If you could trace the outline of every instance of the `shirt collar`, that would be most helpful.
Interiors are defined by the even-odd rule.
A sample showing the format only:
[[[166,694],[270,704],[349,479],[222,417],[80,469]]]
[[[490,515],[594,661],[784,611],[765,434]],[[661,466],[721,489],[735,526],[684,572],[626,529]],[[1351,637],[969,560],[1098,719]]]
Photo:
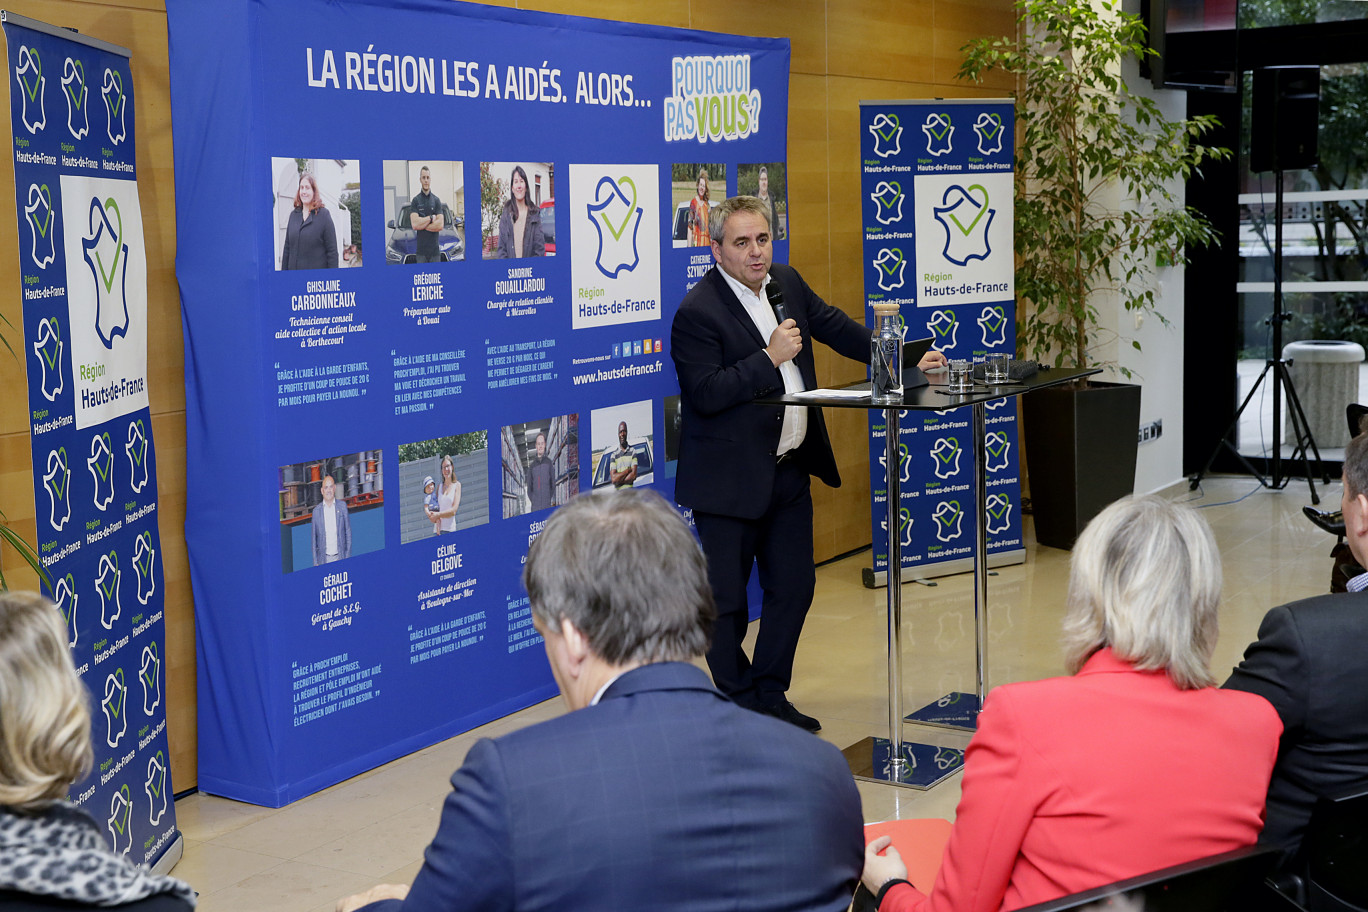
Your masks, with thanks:
[[[1368,572],[1364,572],[1350,579],[1346,584],[1346,592],[1356,593],[1368,590]]]
[[[758,295],[749,288],[726,272],[721,266],[717,265],[718,271],[740,301],[744,301],[748,298],[753,299],[766,300],[762,295]],[[767,273],[761,291],[771,280],[771,275]]]

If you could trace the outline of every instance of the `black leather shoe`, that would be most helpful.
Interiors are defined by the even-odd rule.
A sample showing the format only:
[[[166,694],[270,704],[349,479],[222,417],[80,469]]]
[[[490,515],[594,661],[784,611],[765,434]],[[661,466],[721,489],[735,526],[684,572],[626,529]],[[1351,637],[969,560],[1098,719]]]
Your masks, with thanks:
[[[1330,534],[1342,537],[1347,533],[1342,512],[1338,511],[1332,512],[1319,511],[1310,506],[1303,506],[1302,510],[1305,516],[1318,528]]]
[[[815,718],[798,711],[791,702],[784,700],[777,704],[770,704],[763,707],[764,713],[813,733],[821,731],[821,723]]]

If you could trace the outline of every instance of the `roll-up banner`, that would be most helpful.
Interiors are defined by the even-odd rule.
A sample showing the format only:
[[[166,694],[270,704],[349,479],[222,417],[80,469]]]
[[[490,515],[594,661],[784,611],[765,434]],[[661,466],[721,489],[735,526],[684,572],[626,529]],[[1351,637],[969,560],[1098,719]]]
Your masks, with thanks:
[[[139,864],[156,866],[171,849],[179,856],[166,733],[162,564],[157,519],[157,477],[147,385],[148,312],[145,250],[136,171],[134,90],[128,50],[70,31],[4,12],[9,64],[23,322],[39,551],[53,584],[46,592],[63,616],[75,665],[92,695],[94,767],[88,779],[73,786],[70,798],[106,825],[110,846]]]
[[[1013,216],[1014,106],[1010,100],[940,100],[861,101],[861,181],[867,317],[872,324],[873,303],[898,302],[908,340],[932,336],[934,348],[953,358],[982,362],[989,352],[1015,352]],[[921,577],[970,570],[976,538],[971,408],[964,407],[935,412],[901,412],[899,420],[901,568]],[[991,567],[1024,560],[1020,512],[1019,457],[1015,399],[1003,399],[986,405],[987,541]],[[873,560],[869,582],[887,572],[887,473],[882,412],[870,410]]]
[[[609,489],[634,464],[635,484],[672,497],[680,411],[668,340],[677,303],[713,264],[706,227],[708,210],[736,192],[766,195],[776,219],[776,258],[785,261],[788,41],[648,27],[431,0],[380,2],[321,0],[170,0],[168,11],[188,418],[188,542],[197,613],[201,789],[265,805],[278,805],[556,693],[520,580],[524,556],[554,507],[587,492]]]

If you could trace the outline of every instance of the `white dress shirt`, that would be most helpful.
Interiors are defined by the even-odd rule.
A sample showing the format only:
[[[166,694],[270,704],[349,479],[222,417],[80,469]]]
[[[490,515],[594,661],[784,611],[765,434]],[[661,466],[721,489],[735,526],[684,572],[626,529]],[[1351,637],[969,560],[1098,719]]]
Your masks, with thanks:
[[[778,325],[778,321],[768,301],[731,276],[719,266],[719,271],[737,297],[766,344]],[[801,445],[805,437],[807,428],[807,408],[803,406],[789,406],[784,409],[781,435],[776,455],[781,456]],[[795,362],[791,359],[778,366],[786,393],[802,392],[805,388],[800,373]],[[767,274],[765,284],[773,280]]]

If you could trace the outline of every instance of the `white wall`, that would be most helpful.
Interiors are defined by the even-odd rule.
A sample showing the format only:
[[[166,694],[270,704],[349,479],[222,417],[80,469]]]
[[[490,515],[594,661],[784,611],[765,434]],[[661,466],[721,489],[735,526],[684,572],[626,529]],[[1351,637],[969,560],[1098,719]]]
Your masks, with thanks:
[[[1134,486],[1137,493],[1148,493],[1181,480],[1183,439],[1184,269],[1171,267],[1159,270],[1158,311],[1168,319],[1170,326],[1150,315],[1140,323],[1117,302],[1100,310],[1101,337],[1114,339],[1115,355],[1099,350],[1100,360],[1113,360],[1133,373],[1130,381],[1142,386],[1140,427],[1162,419],[1162,437],[1140,445]],[[1140,77],[1135,60],[1123,63],[1123,75],[1133,92],[1153,98],[1165,116],[1173,120],[1186,117],[1186,92],[1153,89],[1148,79]],[[1139,13],[1139,0],[1125,0],[1126,12]],[[1171,189],[1178,200],[1186,199],[1181,180]],[[1125,380],[1117,370],[1103,375],[1105,379]],[[1141,351],[1134,350],[1132,340],[1140,341]]]

